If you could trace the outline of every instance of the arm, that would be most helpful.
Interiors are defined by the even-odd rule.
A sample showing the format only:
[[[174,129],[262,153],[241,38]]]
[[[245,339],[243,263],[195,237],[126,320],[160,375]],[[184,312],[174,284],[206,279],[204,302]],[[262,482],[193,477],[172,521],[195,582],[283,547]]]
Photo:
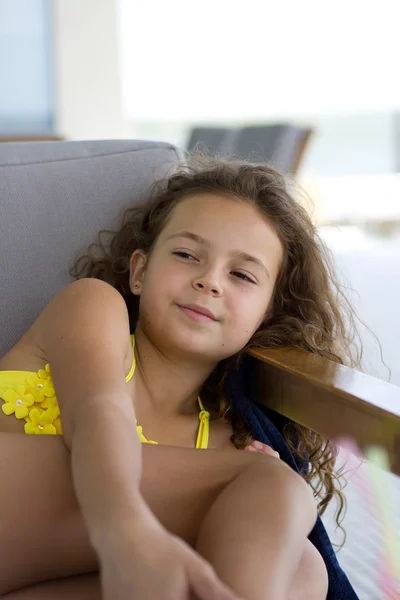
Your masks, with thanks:
[[[61,412],[65,442],[71,451],[73,480],[76,493],[92,544],[99,557],[102,586],[102,598],[126,600],[133,598],[156,598],[163,600],[189,597],[193,591],[200,600],[238,600],[237,596],[223,584],[207,562],[181,540],[164,529],[147,506],[139,491],[141,475],[141,444],[136,431],[133,399],[128,392],[125,377],[129,369],[127,359],[131,354],[128,315],[124,300],[116,290],[106,283],[93,279],[83,279],[69,285],[51,301],[34,325],[40,344],[50,364]]]
[[[121,295],[107,283],[93,279],[83,279],[69,285],[52,300],[40,316],[37,323],[41,344],[50,365],[61,413],[65,443],[71,451],[73,481],[77,496],[92,544],[98,552],[110,531],[121,530],[117,525],[132,520],[134,515],[144,510],[145,506],[139,492],[141,472],[141,443],[136,433],[134,405],[125,381],[127,356],[130,352],[129,321],[125,303]]]

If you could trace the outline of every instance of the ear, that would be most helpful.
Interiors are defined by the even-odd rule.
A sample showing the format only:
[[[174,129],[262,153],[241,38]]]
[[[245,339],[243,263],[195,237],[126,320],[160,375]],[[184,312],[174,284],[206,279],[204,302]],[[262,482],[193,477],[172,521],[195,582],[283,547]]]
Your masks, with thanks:
[[[147,262],[148,256],[144,251],[140,250],[135,250],[130,259],[130,269],[129,284],[131,292],[135,295],[140,295],[144,278],[145,273],[145,269]]]

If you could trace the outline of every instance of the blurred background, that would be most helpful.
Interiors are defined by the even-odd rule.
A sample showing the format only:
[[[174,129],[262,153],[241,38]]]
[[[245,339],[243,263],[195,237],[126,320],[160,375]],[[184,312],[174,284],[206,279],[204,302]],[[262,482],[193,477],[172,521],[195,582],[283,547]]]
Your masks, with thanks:
[[[382,347],[384,363],[376,339],[362,326],[365,371],[400,385],[400,366],[398,358],[400,287],[400,84],[397,75],[399,48],[396,0],[339,0],[329,4],[314,0],[247,0],[234,6],[231,0],[203,0],[197,3],[180,0],[138,2],[134,0],[0,0],[0,140],[53,139],[71,140],[125,138],[165,140],[186,148],[201,147],[227,155],[231,154],[254,160],[271,160],[282,170],[294,175],[305,192],[301,197],[333,252],[342,277],[349,287],[361,319],[377,336]]]

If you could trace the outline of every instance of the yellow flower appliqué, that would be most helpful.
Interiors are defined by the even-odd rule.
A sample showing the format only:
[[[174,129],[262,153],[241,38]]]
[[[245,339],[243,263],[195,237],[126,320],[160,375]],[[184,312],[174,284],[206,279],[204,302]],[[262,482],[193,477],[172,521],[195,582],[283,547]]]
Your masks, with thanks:
[[[27,382],[30,387],[29,391],[33,394],[35,398],[35,402],[39,403],[43,402],[46,398],[50,398],[54,396],[55,392],[49,364],[47,364],[45,369],[41,369],[36,373],[29,374],[27,377]]]
[[[56,397],[50,397],[52,398],[47,398],[39,405],[44,409],[50,411],[53,416],[54,420],[55,419],[60,415],[60,411]]]
[[[30,420],[25,423],[24,429],[26,434],[57,434],[56,428],[53,424],[54,416],[50,410],[43,410],[39,408],[35,408],[30,411],[29,416]]]
[[[57,435],[62,435],[63,433],[61,421],[60,417],[59,417],[54,420],[53,425],[55,427]]]
[[[29,413],[29,409],[34,403],[34,396],[30,393],[26,393],[26,386],[19,386],[14,389],[7,390],[4,394],[3,397],[5,401],[1,408],[4,414],[9,415],[15,413],[16,419],[24,419]]]

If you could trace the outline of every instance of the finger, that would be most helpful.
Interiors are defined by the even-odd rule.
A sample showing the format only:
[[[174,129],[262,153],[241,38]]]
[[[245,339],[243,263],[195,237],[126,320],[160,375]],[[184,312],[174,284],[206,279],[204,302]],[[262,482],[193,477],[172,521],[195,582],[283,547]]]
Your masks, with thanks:
[[[256,441],[253,441],[252,443],[244,448],[245,451],[250,452],[258,452],[270,455],[275,457],[279,459],[280,457],[279,453],[274,450],[269,446],[260,442]]]
[[[260,451],[273,451],[273,449],[269,446],[268,445],[256,440],[255,439],[252,443],[253,447]]]
[[[274,450],[273,449],[273,448],[268,445],[258,441],[253,441],[252,444],[257,450],[265,453],[270,454],[279,458],[279,453]]]
[[[275,451],[271,448],[267,446],[268,447],[261,449],[263,450],[259,450],[259,452],[278,458],[280,458],[280,457],[279,453]]]
[[[222,582],[221,582],[212,566],[205,562],[201,561],[200,563],[188,565],[190,586],[195,595],[195,598],[199,600],[245,600],[238,595]]]

